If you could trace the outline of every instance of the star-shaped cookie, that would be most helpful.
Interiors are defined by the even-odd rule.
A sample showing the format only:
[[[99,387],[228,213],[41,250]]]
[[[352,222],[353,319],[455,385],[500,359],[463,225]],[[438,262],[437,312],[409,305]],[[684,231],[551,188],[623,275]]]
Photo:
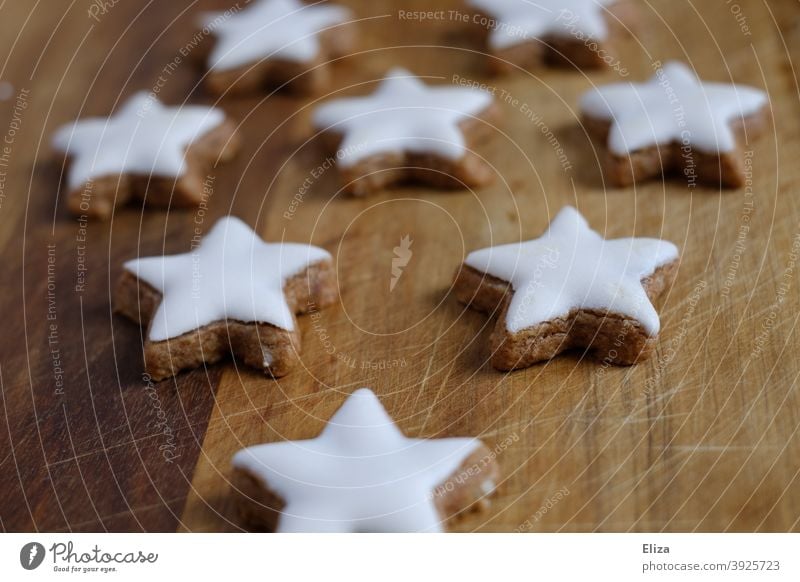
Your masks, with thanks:
[[[581,110],[585,127],[601,141],[607,151],[604,161],[607,176],[613,185],[624,186],[670,172],[681,172],[692,186],[702,182],[729,187],[741,187],[745,179],[745,157],[741,147],[745,140],[754,137],[763,131],[767,120],[768,97],[765,92],[749,86],[701,81],[684,63],[668,62],[646,83],[620,83],[603,86],[586,92],[581,99]]]
[[[330,148],[336,151],[336,158],[346,191],[356,195],[370,194],[397,182],[416,181],[443,188],[462,188],[483,185],[492,179],[492,173],[488,166],[471,148],[480,139],[489,134],[497,115],[497,109],[490,92],[476,88],[459,86],[427,86],[420,79],[404,69],[397,68],[390,71],[373,94],[365,97],[338,98],[328,101],[315,110],[313,119],[315,127],[329,138]]]
[[[247,522],[257,528],[289,532],[438,532],[449,518],[468,508],[485,506],[496,485],[498,469],[492,454],[479,440],[472,438],[417,439],[405,437],[386,412],[373,392],[364,388],[354,392],[334,415],[320,435],[314,439],[263,444],[242,449],[233,457],[234,487],[240,511]]]
[[[499,314],[491,339],[491,362],[497,369],[506,370],[527,367],[537,362],[550,359],[569,348],[592,349],[601,360],[616,364],[632,364],[652,353],[660,328],[660,319],[651,301],[671,285],[677,270],[679,254],[675,245],[663,240],[647,238],[626,238],[606,240],[591,229],[585,219],[573,207],[564,207],[542,237],[530,241],[487,248],[470,253],[456,276],[454,289],[457,297],[463,302],[482,311]]]
[[[254,92],[267,86],[279,86],[285,84],[299,93],[318,92],[326,87],[330,80],[329,61],[349,53],[354,46],[353,15],[348,9],[334,4],[319,2],[307,5],[298,0],[255,0],[242,10],[206,14],[202,20],[203,26],[212,31],[217,40],[208,57],[206,81],[211,90],[219,94],[227,92],[240,93]]]
[[[609,24],[615,20],[608,17],[609,9],[618,0],[468,0],[468,4],[479,13],[471,21],[486,29],[488,51],[492,56],[488,63],[495,72],[511,72],[517,67],[534,68],[543,64],[568,65],[583,68],[595,68],[615,63],[616,59],[611,56],[609,41],[613,32]]]
[[[243,362],[277,377],[286,374],[298,359],[300,340],[294,315],[333,303],[337,297],[337,286],[331,255],[321,248],[297,243],[266,243],[246,224],[233,216],[221,219],[190,253],[137,259],[126,262],[116,290],[115,307],[118,312],[147,327],[144,347],[146,370],[153,379],[159,380],[176,374],[181,370],[217,361],[232,353]]]
[[[164,106],[152,95],[142,92],[131,97],[112,117],[84,119],[61,127],[52,138],[54,148],[69,155],[71,162],[66,179],[68,208],[77,216],[108,218],[116,207],[135,197],[144,199],[147,204],[162,207],[197,206],[204,197],[204,180],[213,164],[230,159],[238,149],[239,141],[234,123],[227,119],[223,111],[217,108],[194,105],[171,107]]]

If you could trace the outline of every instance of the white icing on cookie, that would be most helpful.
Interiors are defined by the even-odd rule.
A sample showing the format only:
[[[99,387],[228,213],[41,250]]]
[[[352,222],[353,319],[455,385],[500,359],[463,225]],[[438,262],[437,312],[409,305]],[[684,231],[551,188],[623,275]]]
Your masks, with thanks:
[[[92,179],[122,174],[132,174],[148,176],[179,177],[186,171],[185,152],[192,142],[219,126],[225,119],[225,113],[220,109],[194,105],[171,107],[163,106],[154,96],[141,91],[129,99],[113,116],[106,118],[89,118],[65,125],[58,129],[53,138],[53,147],[70,155],[72,159],[67,181],[70,190],[76,189]]]
[[[489,92],[473,88],[448,86],[427,87],[418,77],[403,69],[392,69],[371,96],[334,99],[317,108],[314,113],[314,123],[318,130],[330,130],[344,135],[337,158],[342,166],[347,167],[376,154],[403,151],[418,153],[431,153],[450,160],[458,160],[465,154],[466,146],[464,135],[458,124],[462,121],[481,112],[491,104],[493,98]]]
[[[678,259],[678,248],[670,242],[648,238],[627,238],[606,240],[592,230],[576,209],[568,206],[561,210],[542,237],[529,241],[487,248],[470,253],[464,262],[467,266],[511,283],[513,294],[506,317],[506,328],[513,333],[568,314],[574,309],[590,309],[619,314],[638,320],[650,336],[655,336],[660,328],[659,317],[640,282],[658,268]]]
[[[240,450],[233,458],[233,466],[257,477],[264,486],[281,497],[286,502],[277,529],[281,532],[350,532],[363,531],[386,532],[438,532],[443,529],[435,505],[434,490],[455,472],[481,442],[472,438],[417,439],[404,437],[371,390],[363,388],[352,394],[330,420],[321,434],[315,439],[262,444]]]
[[[704,152],[719,153],[732,151],[737,143],[729,123],[760,111],[768,102],[767,93],[749,86],[699,81],[695,74],[682,62],[668,62],[646,83],[619,83],[603,86],[586,92],[581,98],[581,109],[586,116],[613,122],[608,137],[608,150],[621,156],[646,147],[677,142]]]
[[[219,220],[191,253],[170,256],[142,258],[125,262],[124,268],[162,294],[162,300],[152,321],[148,336],[150,341],[161,341],[175,337],[216,321],[231,320],[246,322],[268,323],[285,330],[294,330],[294,315],[287,304],[283,289],[285,282],[314,263],[331,260],[331,254],[320,248],[298,243],[265,243],[252,229],[239,219],[229,216]],[[265,366],[272,356],[265,353]]]
[[[223,13],[210,13],[204,16],[203,24],[212,29],[217,39],[208,61],[209,68],[213,70],[228,70],[254,63],[266,57],[301,63],[311,61],[318,56],[320,49],[318,36],[321,31],[344,23],[352,18],[351,12],[340,6],[328,4],[307,5],[297,0],[255,0],[244,10],[227,16]]]
[[[533,40],[547,37],[574,38],[580,42],[590,39],[605,40],[608,35],[608,29],[604,14],[604,7],[611,4],[617,0],[469,0],[467,4],[495,19],[490,25],[489,44],[492,49],[502,49]]]

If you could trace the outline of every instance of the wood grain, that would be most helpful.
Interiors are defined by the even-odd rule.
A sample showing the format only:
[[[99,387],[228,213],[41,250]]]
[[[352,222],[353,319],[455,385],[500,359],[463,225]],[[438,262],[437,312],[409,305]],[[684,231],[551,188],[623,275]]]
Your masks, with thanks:
[[[703,78],[752,84],[770,91],[773,125],[767,136],[752,144],[752,183],[746,189],[722,192],[666,180],[624,189],[604,188],[594,145],[577,123],[576,100],[590,85],[619,80],[618,73],[551,70],[494,79],[485,75],[483,58],[469,28],[451,19],[422,23],[399,18],[397,2],[346,0],[362,19],[362,50],[336,64],[334,94],[367,92],[387,68],[401,64],[439,84],[464,78],[496,86],[505,117],[479,151],[498,173],[495,184],[475,192],[442,192],[400,187],[363,200],[342,196],[334,170],[317,171],[326,155],[311,136],[309,114],[316,100],[279,95],[222,100],[221,106],[240,123],[245,145],[239,159],[213,170],[214,195],[201,212],[119,210],[111,223],[89,223],[84,243],[80,223],[67,215],[57,195],[62,163],[47,148],[54,128],[78,116],[106,113],[129,94],[153,87],[193,34],[196,12],[225,2],[118,2],[96,22],[87,16],[88,1],[57,7],[41,2],[0,4],[1,81],[12,83],[12,97],[1,103],[0,133],[10,127],[18,92],[28,90],[0,200],[0,244],[7,269],[0,307],[7,327],[0,340],[2,407],[0,438],[0,526],[4,530],[218,531],[239,529],[229,497],[230,457],[240,447],[262,442],[313,437],[353,388],[370,385],[405,432],[412,436],[480,436],[495,452],[504,475],[492,510],[456,524],[463,531],[800,531],[800,424],[797,254],[800,234],[797,196],[800,106],[795,66],[800,55],[800,12],[796,4],[741,0],[736,14],[729,4],[665,0],[640,4],[640,21],[625,41],[622,62],[633,81],[651,76],[654,60],[685,59]],[[303,368],[277,382],[229,362],[150,387],[141,375],[141,330],[110,313],[109,292],[124,259],[141,254],[185,251],[198,220],[203,231],[227,212],[242,217],[268,239],[313,242],[335,253],[342,290],[341,304],[301,321]],[[511,375],[497,372],[487,363],[491,320],[460,305],[449,293],[454,271],[472,248],[536,237],[564,204],[575,204],[595,228],[609,237],[639,235],[667,237],[683,250],[677,281],[660,303],[663,332],[654,358],[631,368],[605,367],[576,353]],[[159,94],[168,103],[212,101],[197,84],[203,72],[187,57],[167,75]],[[393,248],[409,234],[414,254],[393,291],[389,291]],[[50,324],[54,323],[64,390],[56,386]],[[75,291],[81,256],[88,267],[83,291]],[[425,9],[429,2],[403,2],[404,10]],[[441,3],[445,9],[460,9],[455,0]]]

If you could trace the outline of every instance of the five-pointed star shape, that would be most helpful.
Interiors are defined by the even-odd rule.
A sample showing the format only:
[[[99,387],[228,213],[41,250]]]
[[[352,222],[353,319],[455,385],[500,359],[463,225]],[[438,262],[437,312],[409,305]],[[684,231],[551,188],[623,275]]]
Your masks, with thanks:
[[[191,253],[170,256],[142,258],[125,262],[124,268],[162,294],[162,300],[152,320],[148,336],[149,341],[161,341],[178,336],[213,322],[227,320],[231,321],[269,323],[281,329],[290,331],[294,329],[294,316],[287,303],[283,288],[287,279],[304,271],[308,266],[321,261],[331,260],[330,254],[318,247],[294,243],[266,243],[249,227],[239,219],[230,216],[219,220]]]
[[[192,142],[218,126],[225,120],[222,110],[203,106],[185,105],[178,107],[166,107],[150,94],[141,91],[129,99],[116,114],[108,118],[90,118],[63,126],[54,134],[53,147],[70,155],[72,159],[67,182],[71,191],[93,179],[126,173],[149,176],[180,177],[186,170],[185,151]]]
[[[330,420],[320,436],[313,439],[256,445],[239,451],[233,458],[233,466],[254,476],[285,502],[277,529],[282,532],[344,532],[367,531],[392,532],[442,531],[441,518],[435,507],[433,493],[435,488],[447,480],[481,442],[472,438],[417,439],[404,437],[371,390],[364,388],[353,393]],[[487,494],[494,488],[494,483],[484,483]]]
[[[595,310],[606,313],[616,313],[638,320],[649,335],[656,336],[660,328],[659,317],[641,282],[660,267],[678,259],[678,247],[667,241],[648,238],[627,238],[607,240],[591,229],[576,209],[568,206],[561,210],[542,237],[530,241],[491,247],[470,253],[465,261],[467,266],[510,283],[513,293],[506,315],[505,324],[507,330],[512,333],[567,315],[574,309]]]
[[[581,110],[591,118],[607,120],[611,122],[607,145],[612,154],[622,155],[655,145],[662,145],[674,142],[705,152],[715,153],[732,151],[735,147],[735,137],[730,126],[731,122],[759,112],[769,102],[766,93],[758,89],[741,85],[706,82],[701,82],[685,64],[678,62],[668,62],[646,83],[619,83],[603,86],[589,91],[582,97]]]
[[[352,16],[348,9],[333,5],[307,5],[297,0],[258,0],[242,11],[229,16],[219,13],[208,14],[204,19],[206,25],[212,27],[217,40],[209,59],[209,68],[219,70],[228,70],[253,63],[265,58],[283,59],[295,62],[307,62],[317,57],[320,49],[318,34],[325,29],[344,23]]]
[[[540,39],[547,36],[570,37],[579,32],[586,38],[606,39],[607,27],[604,16],[604,6],[612,3],[617,0],[469,0],[470,5],[494,18],[499,22],[490,30],[489,41],[491,48],[502,49],[535,39]]]
[[[319,130],[332,131],[344,135],[336,156],[338,163],[345,167],[376,154],[394,152],[431,153],[452,160],[459,160],[466,152],[466,143],[460,122],[481,112],[492,104],[492,97],[489,92],[472,88],[445,86],[428,87],[414,75],[402,68],[392,69],[371,96],[334,99],[317,108],[314,114],[314,123]]]

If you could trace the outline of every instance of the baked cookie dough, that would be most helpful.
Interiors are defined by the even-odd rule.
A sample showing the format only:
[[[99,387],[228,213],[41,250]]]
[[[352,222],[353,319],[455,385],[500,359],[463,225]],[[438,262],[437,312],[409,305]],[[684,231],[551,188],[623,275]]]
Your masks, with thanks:
[[[454,86],[428,86],[408,71],[399,68],[391,71],[372,95],[364,97],[348,97],[329,100],[315,110],[313,120],[316,128],[334,152],[344,191],[357,196],[372,194],[397,183],[417,182],[444,189],[461,189],[483,186],[493,179],[492,169],[472,148],[492,133],[492,127],[498,116],[498,108],[490,92],[478,88]]]
[[[276,377],[286,375],[299,361],[300,339],[295,315],[332,304],[339,297],[331,254],[321,248],[298,243],[267,243],[261,240],[251,228],[237,218],[227,217],[217,222],[196,248],[186,254],[136,259],[126,262],[115,292],[115,310],[147,328],[143,345],[146,372],[155,380],[162,380],[184,370],[215,362],[231,354],[247,365]]]
[[[487,248],[470,253],[455,276],[454,291],[457,298],[474,309],[498,316],[490,341],[492,365],[499,370],[513,370],[551,359],[565,350],[576,348],[593,352],[599,360],[613,364],[630,365],[649,356],[654,349],[660,329],[660,320],[652,301],[671,285],[677,272],[679,254],[676,245],[663,240],[646,238],[626,238],[606,240],[589,228],[588,223],[574,208],[568,206],[561,210],[543,236],[537,239]]]
[[[416,439],[403,436],[371,390],[364,388],[354,392],[334,415],[320,435],[311,440],[278,442],[252,446],[241,450],[233,457],[233,490],[240,514],[248,527],[283,532],[441,532],[447,522],[466,511],[486,508],[498,482],[499,470],[493,453],[475,438]]]
[[[241,94],[256,93],[271,87],[285,86],[297,94],[314,94],[325,90],[331,82],[331,61],[350,53],[355,45],[355,33],[352,13],[344,7],[331,3],[304,3],[299,0],[254,0],[241,10],[205,14],[201,24],[215,36],[215,41],[207,56],[207,73],[204,80],[210,91],[216,94]]]
[[[144,200],[146,206],[165,208],[193,207],[199,205],[207,193],[204,182],[209,171],[216,163],[229,161],[239,149],[240,143],[235,124],[218,108],[194,105],[169,107],[162,104],[151,94],[140,92],[132,97],[112,117],[84,119],[61,127],[53,136],[53,147],[69,156],[71,162],[66,174],[66,201],[71,214],[107,220],[116,208],[134,199]]]
[[[763,132],[768,122],[768,98],[765,92],[749,86],[700,81],[687,66],[679,62],[670,62],[657,69],[655,76],[645,83],[617,83],[590,90],[583,95],[580,106],[584,127],[600,142],[603,154],[602,161],[606,177],[612,185],[622,187],[667,174],[681,174],[692,187],[701,183],[729,188],[744,186],[746,175],[744,146]]]

